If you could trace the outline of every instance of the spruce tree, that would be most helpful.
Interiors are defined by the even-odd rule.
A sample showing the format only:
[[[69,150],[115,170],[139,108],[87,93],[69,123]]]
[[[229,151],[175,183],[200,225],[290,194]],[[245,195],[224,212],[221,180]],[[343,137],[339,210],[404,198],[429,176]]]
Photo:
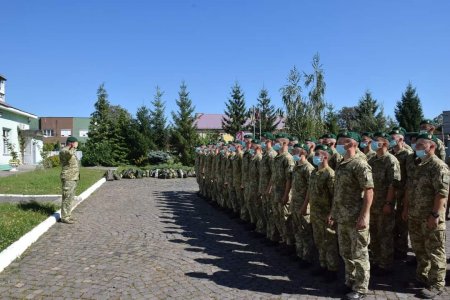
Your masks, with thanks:
[[[244,95],[238,82],[235,83],[231,90],[231,98],[228,99],[228,103],[226,103],[226,109],[224,118],[222,120],[222,127],[225,132],[235,136],[237,132],[243,130],[247,119],[247,114]]]
[[[333,105],[328,103],[327,107],[327,111],[325,115],[325,122],[324,122],[327,133],[329,133],[338,134],[338,133],[340,129],[338,119],[339,121],[338,115],[335,111]]]
[[[181,162],[185,165],[192,165],[194,161],[194,148],[198,142],[199,138],[196,129],[196,119],[194,113],[195,108],[192,104],[185,82],[183,81],[180,87],[179,97],[176,101],[178,108],[178,112],[172,112],[173,125],[171,137],[172,146],[179,156]]]
[[[150,118],[152,134],[152,139],[158,150],[166,150],[167,148],[168,136],[168,132],[166,123],[167,121],[165,115],[165,104],[162,98],[164,93],[160,89],[158,85],[156,88],[156,93],[152,102],[153,110],[150,110]]]
[[[395,110],[395,117],[401,127],[405,128],[409,132],[413,132],[418,131],[420,122],[423,118],[423,113],[422,108],[421,101],[415,89],[410,82],[405,91],[402,95],[402,99],[397,102]]]
[[[118,105],[116,106],[110,106],[111,124],[111,128],[108,134],[108,140],[110,144],[112,162],[111,165],[113,166],[117,166],[128,163],[129,149],[129,145],[127,141],[128,132],[132,122],[131,116],[127,110]]]
[[[276,111],[274,105],[271,105],[271,100],[268,94],[268,89],[262,88],[259,94],[257,108],[258,112],[257,116],[260,119],[256,119],[256,131],[259,135],[259,132],[271,132],[275,131],[279,122]]]
[[[386,130],[386,117],[384,116],[384,112],[383,107],[379,104],[377,100],[373,98],[371,93],[368,89],[364,95],[359,101],[357,106],[355,107],[358,122],[353,129],[361,132],[366,131],[373,132]]]

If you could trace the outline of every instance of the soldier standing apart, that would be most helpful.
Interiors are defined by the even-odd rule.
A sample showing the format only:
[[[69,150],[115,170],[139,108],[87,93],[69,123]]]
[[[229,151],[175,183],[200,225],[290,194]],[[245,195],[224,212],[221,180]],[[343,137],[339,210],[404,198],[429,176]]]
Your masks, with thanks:
[[[335,173],[328,163],[333,154],[331,148],[325,145],[318,145],[315,149],[315,154],[313,161],[318,168],[312,172],[309,182],[306,200],[304,206],[309,202],[310,208],[310,214],[313,233],[314,241],[319,253],[319,258],[320,268],[311,272],[312,275],[323,275],[327,282],[336,280],[339,263],[338,245],[337,236],[335,230],[328,225],[330,218],[334,189]]]
[[[401,179],[400,166],[398,161],[395,156],[388,152],[389,142],[389,136],[381,132],[375,133],[371,144],[372,150],[377,153],[368,162],[372,169],[374,188],[374,197],[370,215],[370,235],[371,241],[370,245],[372,262],[372,272],[377,275],[386,275],[392,271],[393,260],[394,256],[394,239],[393,232],[395,224],[394,203],[396,187],[399,185]]]
[[[311,266],[312,262],[314,245],[313,240],[313,236],[308,207],[306,205],[306,213],[302,215],[302,208],[306,198],[310,177],[314,169],[313,165],[307,160],[309,148],[306,144],[298,144],[294,146],[294,154],[293,159],[295,160],[296,164],[294,168],[292,177],[291,204],[293,231],[294,231],[297,255],[300,259],[300,266],[304,268]]]
[[[443,161],[436,156],[435,152],[437,148],[437,139],[430,134],[421,134],[417,137],[416,148],[416,155],[421,161],[415,168],[414,174],[412,180],[412,189],[404,208],[408,217],[408,226],[412,248],[416,256],[417,263],[416,276],[416,280],[424,287],[419,294],[424,298],[432,299],[441,294],[445,287],[446,265],[447,267],[446,259],[445,244],[446,238],[445,207],[449,191],[449,170]]]
[[[60,177],[62,184],[62,197],[61,214],[61,218],[60,223],[73,224],[75,220],[71,215],[72,204],[74,199],[76,186],[80,177],[79,170],[79,162],[76,156],[76,149],[78,146],[78,140],[74,137],[68,137],[66,142],[66,146],[60,151],[59,156],[62,169]]]
[[[343,132],[338,135],[338,140],[336,149],[344,158],[335,170],[335,179],[334,200],[331,213],[330,224],[337,223],[339,249],[345,265],[345,285],[346,299],[362,299],[368,291],[368,287],[370,275],[370,268],[368,252],[369,235],[370,209],[372,204],[373,196],[373,181],[371,168],[368,164],[360,155],[356,155],[357,148],[360,141],[360,136],[354,132]]]

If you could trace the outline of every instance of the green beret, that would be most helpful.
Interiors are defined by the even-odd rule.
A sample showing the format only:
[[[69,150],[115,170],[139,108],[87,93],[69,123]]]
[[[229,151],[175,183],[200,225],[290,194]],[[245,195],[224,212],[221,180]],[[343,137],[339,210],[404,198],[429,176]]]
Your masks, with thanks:
[[[248,133],[244,135],[243,138],[248,139],[253,139],[253,134],[249,133]]]
[[[272,133],[268,132],[270,133],[266,133],[266,135],[264,135],[265,138],[271,140],[275,140],[275,137]]]
[[[296,136],[292,136],[291,139],[293,141],[299,141],[299,138]]]
[[[302,143],[298,143],[293,146],[295,148],[300,148],[308,152],[309,152],[309,147],[305,144]]]
[[[341,138],[349,138],[354,140],[359,143],[361,140],[361,138],[359,134],[355,132],[351,131],[344,131],[340,133],[339,133],[337,137],[338,139]]]
[[[379,137],[389,140],[391,140],[391,137],[387,134],[383,132],[376,132],[373,134],[373,138],[377,138]]]
[[[332,149],[328,146],[326,145],[322,145],[320,144],[315,147],[314,151],[318,151],[319,150],[324,151],[330,154],[331,156],[333,153]]]
[[[417,136],[417,140],[419,139],[423,139],[432,141],[436,143],[436,144],[438,143],[437,139],[434,135],[430,134],[420,134]]]
[[[286,133],[280,132],[276,134],[275,137],[276,139],[281,138],[283,138],[288,139],[289,137],[290,136]]]
[[[253,139],[252,142],[252,144],[260,144],[260,140],[256,139]]]
[[[367,136],[365,137],[373,138],[373,133],[369,132],[363,132],[361,135],[361,137]]]
[[[423,119],[420,123],[420,125],[427,124],[433,125],[433,126],[435,125],[433,121],[430,119]]]
[[[306,141],[304,142],[312,142],[316,144],[317,144],[317,140],[316,140],[313,138],[308,138],[304,140]]]
[[[336,139],[336,135],[332,133],[328,133],[323,135],[322,134],[321,139]]]
[[[77,138],[75,137],[71,136],[67,138],[66,143],[69,143],[78,142]]]

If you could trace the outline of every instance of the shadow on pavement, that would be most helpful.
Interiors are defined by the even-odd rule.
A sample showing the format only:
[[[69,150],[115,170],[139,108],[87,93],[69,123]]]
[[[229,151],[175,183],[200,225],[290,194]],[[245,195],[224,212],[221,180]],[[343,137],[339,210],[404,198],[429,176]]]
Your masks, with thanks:
[[[216,284],[233,288],[277,295],[286,294],[295,294],[330,297],[342,297],[339,291],[344,281],[344,275],[341,267],[338,280],[332,283],[327,283],[318,277],[314,277],[309,274],[310,269],[301,269],[299,265],[289,257],[282,256],[273,248],[262,244],[263,239],[254,238],[236,219],[230,219],[227,214],[196,195],[194,192],[172,192],[155,193],[157,204],[164,215],[160,216],[161,222],[166,224],[167,233],[177,233],[182,235],[183,239],[172,239],[171,242],[186,245],[185,251],[202,252],[214,258],[197,258],[196,261],[201,264],[212,265],[222,269],[212,274],[198,272],[190,272],[185,275],[195,278],[212,280]],[[406,282],[414,276],[415,271],[414,267],[403,263],[396,266],[396,272],[389,276],[371,278],[371,289],[383,291],[392,291],[396,293],[413,293],[417,292],[407,288]]]

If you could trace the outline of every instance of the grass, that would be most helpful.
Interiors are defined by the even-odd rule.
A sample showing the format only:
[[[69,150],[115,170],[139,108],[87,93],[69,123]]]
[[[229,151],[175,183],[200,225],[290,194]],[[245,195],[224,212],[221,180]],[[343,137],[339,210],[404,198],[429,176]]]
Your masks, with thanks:
[[[3,250],[37,225],[43,221],[50,215],[59,209],[59,205],[55,203],[50,203],[27,202],[25,203],[0,203],[0,252]]]
[[[60,167],[54,167],[56,168],[38,170],[22,173],[0,178],[0,194],[19,194],[34,195],[57,194],[61,194]],[[105,170],[101,170],[89,168],[80,168],[80,179],[76,191],[76,195],[80,194],[104,176]]]

